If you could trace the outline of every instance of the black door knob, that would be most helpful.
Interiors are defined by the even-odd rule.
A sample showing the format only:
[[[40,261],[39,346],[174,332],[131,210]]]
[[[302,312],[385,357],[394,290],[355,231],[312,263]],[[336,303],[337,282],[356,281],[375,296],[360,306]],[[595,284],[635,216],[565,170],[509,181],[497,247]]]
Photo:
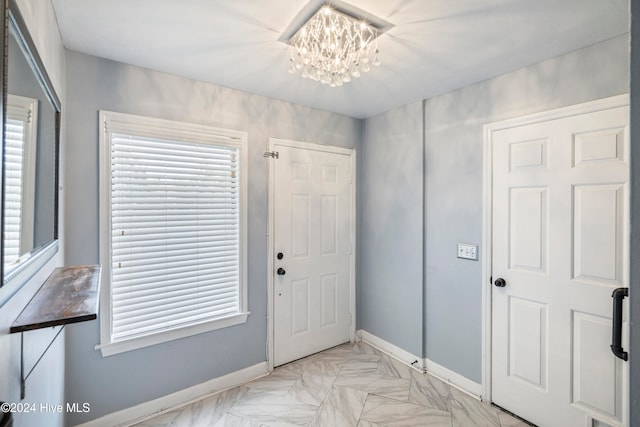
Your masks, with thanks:
[[[506,286],[506,282],[503,278],[499,278],[494,281],[494,285],[498,287],[504,287]]]
[[[281,267],[277,269],[276,273],[281,276],[285,275],[286,273],[286,271],[282,268]]]
[[[278,260],[282,260],[284,255],[282,254],[284,253],[280,252],[276,254],[278,255],[276,256]]]

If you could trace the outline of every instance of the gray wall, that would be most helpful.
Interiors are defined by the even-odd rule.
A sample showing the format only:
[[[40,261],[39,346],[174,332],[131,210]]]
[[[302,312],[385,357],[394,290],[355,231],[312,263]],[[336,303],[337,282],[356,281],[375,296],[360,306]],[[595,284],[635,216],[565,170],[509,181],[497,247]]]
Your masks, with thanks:
[[[98,109],[211,125],[249,132],[249,173],[248,288],[250,316],[246,324],[240,325],[104,358],[94,347],[99,341],[99,326],[97,321],[78,325],[67,332],[67,398],[71,401],[88,401],[92,409],[90,413],[71,415],[72,425],[166,395],[266,360],[267,261],[266,244],[267,220],[267,164],[262,155],[269,136],[356,148],[360,140],[360,120],[170,75],[76,53],[67,52],[67,113],[74,119],[67,122],[65,152],[70,165],[65,181],[67,214],[66,255],[69,264],[99,263],[98,242]]]
[[[482,343],[482,289],[481,262],[461,260],[456,257],[457,242],[482,244],[482,222],[483,124],[628,92],[628,37],[623,36],[442,95],[387,112],[364,121],[361,160],[359,264],[358,289],[358,327],[416,355],[420,355],[476,382],[481,383]]]
[[[0,400],[11,402],[20,402],[19,386],[20,364],[20,335],[8,333],[11,324],[54,268],[63,264],[62,250],[33,277],[19,289],[14,286],[0,287]],[[52,6],[50,1],[34,0],[18,0],[18,4],[56,91],[64,103],[65,82],[62,77],[64,73],[64,51]],[[64,332],[56,341],[44,357],[27,382],[26,397],[24,402],[35,403],[38,409],[41,403],[49,403],[55,405],[64,403],[65,347]],[[25,367],[29,370],[57,331],[50,328],[25,333]],[[37,413],[20,414],[15,417],[15,427],[65,426],[65,413]],[[64,210],[60,209],[61,222],[64,217]],[[63,237],[59,245],[64,246]],[[61,224],[61,237],[64,231]],[[65,193],[61,192],[60,197]]]
[[[476,382],[481,383],[482,310],[481,297],[482,288],[481,262],[456,259],[456,242],[481,244],[482,235],[483,165],[483,124],[629,92],[629,79],[628,36],[621,36],[599,44],[427,100],[425,104],[425,153],[426,183],[425,193],[426,285],[426,354],[429,359]]]
[[[422,292],[423,226],[423,102],[419,101],[379,115],[364,121],[361,161],[362,179],[360,189],[361,204],[359,212],[360,232],[360,268],[358,272],[357,317],[357,327],[375,335],[417,356],[422,358],[423,314]]]
[[[630,426],[640,426],[640,420],[640,1],[631,1],[631,53],[630,70],[631,80],[630,84],[631,102],[631,235],[631,241],[630,302],[630,347],[629,351],[630,357]]]

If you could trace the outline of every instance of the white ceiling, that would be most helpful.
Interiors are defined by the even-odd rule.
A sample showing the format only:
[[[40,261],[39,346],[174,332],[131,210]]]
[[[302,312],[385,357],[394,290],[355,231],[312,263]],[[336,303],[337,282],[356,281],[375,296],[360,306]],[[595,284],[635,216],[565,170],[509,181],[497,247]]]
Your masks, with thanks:
[[[360,118],[365,118],[414,101],[427,98],[626,33],[628,29],[628,0],[353,0],[349,3],[395,25],[379,38],[381,66],[341,87],[332,88],[287,72],[289,47],[278,39],[294,18],[310,1],[303,0],[52,0],[65,47],[72,50],[156,70]],[[310,0],[318,5],[323,0]]]

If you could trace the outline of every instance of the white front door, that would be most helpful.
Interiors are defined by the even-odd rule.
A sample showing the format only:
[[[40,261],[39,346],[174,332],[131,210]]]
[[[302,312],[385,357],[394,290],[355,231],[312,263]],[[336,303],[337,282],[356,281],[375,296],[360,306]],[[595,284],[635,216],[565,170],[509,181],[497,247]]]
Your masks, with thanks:
[[[610,347],[612,336],[612,290],[628,286],[628,107],[618,107],[600,111],[580,114],[492,131],[493,160],[492,291],[492,400],[498,405],[542,427],[624,426],[626,418],[626,363],[612,354]]]
[[[294,146],[276,142],[271,148],[280,155],[274,162],[274,243],[273,247],[274,365],[278,366],[340,344],[350,340],[352,316],[351,310],[353,261],[353,241],[355,222],[352,195],[352,150],[341,149],[310,144]]]

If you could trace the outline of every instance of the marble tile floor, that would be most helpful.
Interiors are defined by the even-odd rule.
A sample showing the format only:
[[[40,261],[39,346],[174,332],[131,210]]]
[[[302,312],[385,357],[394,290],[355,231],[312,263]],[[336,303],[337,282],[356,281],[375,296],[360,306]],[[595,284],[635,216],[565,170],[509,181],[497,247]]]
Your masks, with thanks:
[[[467,427],[525,427],[529,425],[489,405],[478,401],[432,376],[410,368],[365,343],[359,342],[339,346],[277,368],[268,376],[218,394],[212,395],[196,402],[138,423],[134,427],[276,427],[302,426],[325,427],[398,427],[402,426]]]

